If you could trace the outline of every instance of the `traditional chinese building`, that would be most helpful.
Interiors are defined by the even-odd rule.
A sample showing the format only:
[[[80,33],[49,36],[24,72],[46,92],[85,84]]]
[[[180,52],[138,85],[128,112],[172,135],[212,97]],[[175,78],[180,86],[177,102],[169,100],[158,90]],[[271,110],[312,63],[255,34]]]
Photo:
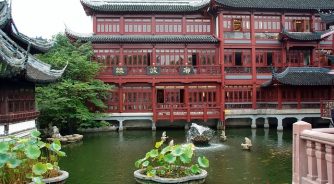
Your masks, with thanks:
[[[52,70],[50,65],[43,63],[31,54],[44,52],[51,48],[52,43],[46,41],[41,39],[36,39],[30,38],[19,32],[16,28],[11,15],[11,8],[7,1],[0,1],[0,73],[0,137],[9,135],[24,136],[28,134],[31,130],[36,128],[35,120],[39,113],[37,111],[35,105],[35,83],[47,83],[56,81],[63,73],[65,68],[62,70]]]
[[[107,120],[118,120],[122,129],[124,120],[127,127],[137,123],[129,121],[135,119],[152,119],[152,128],[166,123],[171,126],[180,121],[187,124],[196,120],[220,125],[237,125],[243,122],[254,127],[258,125],[275,126],[281,131],[287,119],[301,120],[303,118],[320,118],[320,102],[334,97],[333,84],[334,77],[328,73],[332,66],[328,58],[333,49],[333,29],[326,24],[330,20],[322,20],[319,12],[334,9],[334,0],[289,0],[285,1],[269,0],[254,0],[250,1],[238,0],[116,0],[80,0],[87,15],[93,18],[93,34],[81,34],[67,29],[66,33],[72,40],[92,41],[96,60],[105,66],[98,78],[117,87],[110,93],[107,112],[112,114]]]

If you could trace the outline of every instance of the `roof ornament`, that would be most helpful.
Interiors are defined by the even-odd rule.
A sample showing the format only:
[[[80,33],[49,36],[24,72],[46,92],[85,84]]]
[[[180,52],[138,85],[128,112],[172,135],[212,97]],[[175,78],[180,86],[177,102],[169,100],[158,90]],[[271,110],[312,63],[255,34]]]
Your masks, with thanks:
[[[27,63],[30,51],[31,47],[31,42],[29,42],[27,49],[25,59],[26,57],[25,61],[25,65]]]

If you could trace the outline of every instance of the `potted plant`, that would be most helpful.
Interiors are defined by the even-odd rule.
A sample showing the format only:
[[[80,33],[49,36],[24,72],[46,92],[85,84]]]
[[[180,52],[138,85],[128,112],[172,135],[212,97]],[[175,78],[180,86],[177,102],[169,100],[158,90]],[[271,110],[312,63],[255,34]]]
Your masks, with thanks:
[[[9,184],[13,183],[18,184],[25,184],[30,182],[38,184],[49,183],[65,183],[65,181],[69,175],[66,171],[62,171],[59,169],[58,162],[59,157],[62,157],[66,155],[65,152],[61,151],[61,145],[59,140],[55,140],[50,143],[46,143],[41,140],[39,131],[33,130],[29,138],[22,138],[10,137],[8,141],[0,142],[0,184]]]
[[[189,184],[193,183],[195,184],[204,183],[207,173],[203,168],[209,168],[209,162],[207,158],[203,156],[196,159],[198,163],[194,163],[194,144],[173,145],[173,139],[168,146],[163,146],[164,140],[155,143],[155,148],[146,153],[145,157],[136,161],[135,166],[139,169],[134,172],[134,176],[136,181],[143,184],[150,183],[150,184],[157,183],[185,183]]]

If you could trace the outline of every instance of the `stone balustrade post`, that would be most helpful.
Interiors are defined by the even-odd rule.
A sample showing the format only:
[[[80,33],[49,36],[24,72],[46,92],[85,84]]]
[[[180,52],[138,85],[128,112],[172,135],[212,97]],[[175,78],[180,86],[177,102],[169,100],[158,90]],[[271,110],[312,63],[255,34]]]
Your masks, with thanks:
[[[293,176],[292,183],[297,184],[301,183],[301,177],[307,175],[307,167],[306,169],[305,164],[307,161],[307,157],[305,149],[306,145],[306,142],[301,139],[300,136],[304,130],[308,130],[312,129],[311,124],[301,121],[293,124],[293,167]]]
[[[334,173],[334,147],[330,145],[326,145],[326,153],[325,157],[327,162],[327,170],[328,180],[328,184],[334,184],[334,175],[333,177]]]
[[[277,117],[277,131],[283,131],[283,118],[281,117]]]
[[[124,127],[123,129],[123,120],[118,120],[119,122],[119,129],[117,130],[122,131],[123,131]]]
[[[321,143],[316,142],[316,151],[315,153],[317,161],[317,170],[318,176],[316,180],[319,184],[326,184],[327,182],[327,167],[325,157],[325,145]]]
[[[307,146],[306,152],[307,156],[307,165],[308,171],[307,178],[314,181],[317,177],[317,168],[316,164],[315,149],[315,142],[311,141],[308,140],[306,144]]]
[[[254,129],[256,129],[256,118],[254,117],[253,116],[252,121],[251,128]]]
[[[268,118],[264,118],[264,128],[269,128],[269,125]]]
[[[156,131],[156,125],[154,121],[152,119],[152,131]]]

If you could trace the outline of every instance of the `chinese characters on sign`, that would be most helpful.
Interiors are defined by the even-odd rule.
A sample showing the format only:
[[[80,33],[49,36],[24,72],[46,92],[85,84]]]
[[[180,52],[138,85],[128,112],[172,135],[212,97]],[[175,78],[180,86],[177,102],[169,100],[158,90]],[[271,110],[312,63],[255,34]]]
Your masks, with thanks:
[[[127,75],[127,68],[125,67],[114,67],[113,70],[113,75],[121,76],[126,75]]]
[[[321,117],[326,118],[331,118],[331,111],[334,107],[334,101],[323,101],[322,104],[321,113]]]
[[[147,69],[147,74],[150,75],[159,75],[160,73],[160,67],[156,66],[148,66]]]
[[[181,66],[180,69],[180,74],[183,75],[189,75],[194,74],[194,70],[193,66]]]

